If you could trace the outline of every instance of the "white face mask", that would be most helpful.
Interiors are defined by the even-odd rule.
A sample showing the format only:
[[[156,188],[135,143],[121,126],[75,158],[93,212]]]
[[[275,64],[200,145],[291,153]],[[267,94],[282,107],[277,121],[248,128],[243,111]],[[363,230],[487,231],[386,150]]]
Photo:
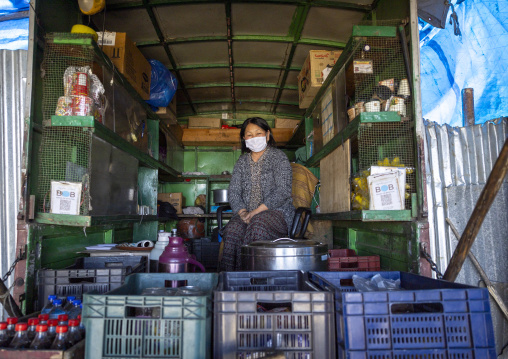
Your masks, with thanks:
[[[253,152],[260,152],[264,150],[267,146],[266,136],[261,136],[259,137],[255,137],[245,140],[246,146],[249,149]]]

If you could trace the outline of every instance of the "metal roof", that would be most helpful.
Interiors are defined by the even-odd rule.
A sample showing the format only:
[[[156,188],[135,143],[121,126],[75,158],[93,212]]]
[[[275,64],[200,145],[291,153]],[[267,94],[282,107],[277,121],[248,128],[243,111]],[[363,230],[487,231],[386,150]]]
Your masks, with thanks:
[[[297,77],[309,51],[317,49],[335,50],[344,48],[351,34],[353,25],[358,23],[375,7],[378,1],[364,0],[289,1],[285,0],[246,1],[122,0],[108,0],[106,11],[91,18],[97,28],[111,31],[126,32],[147,58],[161,61],[175,74],[179,82],[177,94],[177,111],[179,119],[191,116],[227,113],[233,118],[242,113],[254,113],[284,117],[301,117],[306,110],[299,109],[298,98]]]

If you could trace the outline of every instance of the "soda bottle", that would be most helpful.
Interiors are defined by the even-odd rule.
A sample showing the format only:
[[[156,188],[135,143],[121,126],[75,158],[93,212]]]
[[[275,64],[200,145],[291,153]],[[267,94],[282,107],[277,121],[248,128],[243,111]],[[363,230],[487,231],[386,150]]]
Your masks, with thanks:
[[[36,335],[32,342],[30,346],[30,349],[34,349],[38,350],[45,349],[49,349],[52,343],[47,331],[48,331],[48,325],[44,324],[40,324],[36,326]]]
[[[67,326],[68,324],[68,315],[66,314],[62,314],[58,316],[58,325],[63,325]]]
[[[49,313],[53,306],[53,301],[58,298],[57,297],[56,295],[49,295],[48,298],[48,302],[43,308],[41,311],[41,314],[49,314]]]
[[[67,296],[67,299],[65,304],[64,307],[63,307],[66,312],[70,312],[69,311],[73,306],[73,301],[77,298],[74,296]]]
[[[28,321],[28,328],[27,333],[28,337],[31,341],[35,338],[36,332],[36,327],[39,323],[39,320],[36,318],[30,318]]]
[[[7,331],[7,322],[0,322],[0,348],[4,347],[8,347],[9,344],[12,339],[8,334]]]
[[[49,319],[49,314],[39,314],[38,318],[39,320],[39,324],[47,324],[47,323]]]
[[[58,321],[55,319],[50,319],[47,324],[48,326],[48,335],[50,338],[51,342],[52,342],[56,335],[56,328],[58,324]]]
[[[81,309],[82,305],[81,304],[81,300],[74,300],[73,302],[73,306],[69,311],[69,319],[76,319],[79,317],[77,316],[81,314]]]
[[[54,299],[56,300],[53,300],[53,308],[50,310],[49,315],[50,319],[58,319],[58,316],[62,314],[66,314],[66,313],[62,306],[62,300],[58,299]]]
[[[8,317],[7,320],[7,333],[11,339],[11,341],[15,334],[15,326],[18,322],[18,319],[15,317]]]
[[[85,336],[85,327],[82,321],[82,317],[80,313],[77,318],[80,322],[79,327],[81,334],[84,339]]]
[[[62,350],[66,350],[70,347],[68,339],[68,326],[58,325],[56,328],[56,336],[51,346],[50,345],[50,349]]]
[[[9,345],[10,348],[19,349],[29,348],[31,341],[28,337],[27,331],[28,327],[27,323],[17,323],[15,327],[16,334]]]
[[[81,341],[82,340],[82,336],[79,329],[79,325],[80,323],[78,319],[71,319],[69,320],[68,331],[68,340],[71,346]]]

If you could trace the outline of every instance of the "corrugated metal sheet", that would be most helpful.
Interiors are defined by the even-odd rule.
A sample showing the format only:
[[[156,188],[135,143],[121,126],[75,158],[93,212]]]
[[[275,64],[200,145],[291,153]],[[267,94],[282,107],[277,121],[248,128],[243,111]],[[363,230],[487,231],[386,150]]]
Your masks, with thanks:
[[[2,277],[8,270],[15,258],[16,238],[16,220],[20,194],[21,180],[21,164],[24,116],[27,63],[27,51],[23,50],[11,51],[3,49],[0,53],[1,62],[0,83],[1,88],[0,95],[1,108],[0,137],[0,268]],[[7,283],[10,287],[14,276],[11,275]],[[1,316],[5,317],[4,311]]]
[[[457,242],[445,219],[449,217],[456,227],[459,233],[463,232],[502,147],[508,136],[508,118],[501,118],[484,124],[459,128],[427,122],[426,129],[427,188],[430,232],[430,254],[437,264],[441,272],[445,271]],[[482,225],[471,251],[476,257],[490,279],[505,299],[508,286],[508,205],[508,179],[505,180]],[[491,301],[497,347],[499,353],[508,339],[508,325],[495,303]],[[481,285],[479,274],[467,258],[456,281],[476,286]]]

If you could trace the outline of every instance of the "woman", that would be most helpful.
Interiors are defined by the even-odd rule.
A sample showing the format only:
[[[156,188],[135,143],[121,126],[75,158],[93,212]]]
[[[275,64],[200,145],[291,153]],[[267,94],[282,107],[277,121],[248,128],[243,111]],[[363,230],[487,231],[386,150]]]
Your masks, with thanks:
[[[242,148],[242,154],[235,165],[229,187],[228,197],[234,215],[224,229],[222,235],[224,245],[221,263],[221,271],[233,271],[241,269],[240,256],[240,247],[257,240],[270,240],[288,236],[295,210],[292,203],[292,173],[291,166],[285,154],[275,147],[275,142],[269,126],[264,119],[257,117],[247,119],[243,124],[240,133]]]

